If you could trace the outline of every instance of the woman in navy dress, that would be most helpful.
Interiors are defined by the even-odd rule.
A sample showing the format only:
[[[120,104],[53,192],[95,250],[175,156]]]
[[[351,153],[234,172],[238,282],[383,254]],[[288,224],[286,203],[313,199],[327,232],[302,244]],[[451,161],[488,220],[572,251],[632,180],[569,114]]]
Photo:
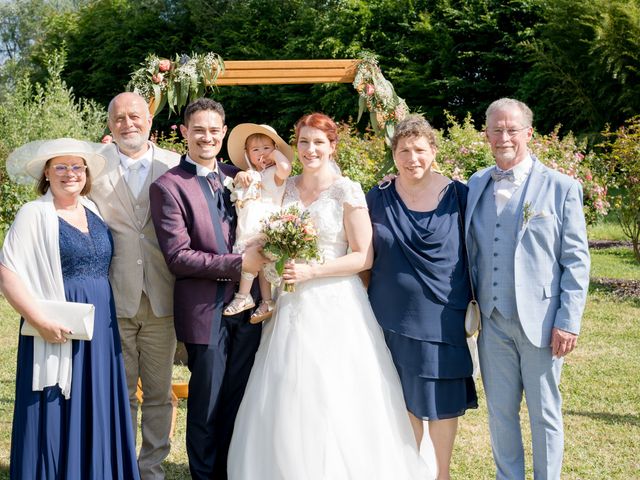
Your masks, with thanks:
[[[18,181],[26,174],[39,179],[38,190],[42,197],[22,207],[5,239],[0,262],[0,286],[8,301],[38,332],[40,337],[20,336],[18,345],[16,391],[11,450],[10,477],[17,479],[139,479],[119,335],[108,274],[112,250],[111,234],[92,204],[83,197],[90,189],[90,172],[96,175],[104,165],[104,158],[93,153],[90,144],[70,139],[28,143],[12,154],[7,163],[8,169]],[[94,304],[95,308],[93,339],[89,341],[67,340],[68,329],[48,319],[33,301],[37,298]]]
[[[477,408],[477,398],[472,375],[473,367],[464,329],[464,314],[471,295],[460,222],[466,203],[467,187],[432,170],[436,152],[435,134],[428,122],[418,115],[411,115],[397,125],[392,142],[393,158],[399,173],[395,179],[371,190],[366,197],[373,226],[374,259],[368,289],[369,297],[375,314],[385,333],[385,337],[401,379],[405,400],[418,445],[422,442],[424,420],[428,421],[430,437],[434,447],[438,469],[438,479],[448,479],[450,461],[459,417],[469,408]]]

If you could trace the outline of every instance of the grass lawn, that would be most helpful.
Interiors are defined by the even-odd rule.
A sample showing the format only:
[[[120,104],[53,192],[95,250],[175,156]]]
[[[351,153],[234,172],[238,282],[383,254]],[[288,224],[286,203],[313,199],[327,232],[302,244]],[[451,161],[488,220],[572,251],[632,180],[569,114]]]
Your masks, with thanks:
[[[563,370],[563,383],[566,445],[563,480],[639,479],[640,465],[640,303],[639,298],[617,299],[601,290],[595,288],[590,292],[578,348],[568,357]],[[481,408],[469,412],[461,420],[453,458],[452,474],[454,479],[467,480],[481,480],[493,478],[495,474],[492,460],[486,416],[486,404],[480,381],[478,384]],[[18,317],[4,300],[0,298],[0,479],[7,479],[13,406]],[[638,266],[631,263],[627,254],[616,249],[593,251],[594,275],[627,278],[640,278]],[[171,453],[165,464],[168,480],[189,479],[186,454],[184,446],[186,401],[180,401],[178,420]],[[529,431],[525,405],[523,404],[523,425],[527,450],[527,478],[532,478]],[[185,367],[176,367],[174,374],[175,380],[183,380],[189,377]]]
[[[629,280],[640,280],[640,264],[635,259],[632,249],[623,247],[616,247],[604,249],[591,249],[591,277],[598,277],[615,278]]]
[[[620,241],[628,241],[629,239],[624,235],[615,215],[615,212],[613,212],[596,224],[588,226],[587,229],[589,239]]]

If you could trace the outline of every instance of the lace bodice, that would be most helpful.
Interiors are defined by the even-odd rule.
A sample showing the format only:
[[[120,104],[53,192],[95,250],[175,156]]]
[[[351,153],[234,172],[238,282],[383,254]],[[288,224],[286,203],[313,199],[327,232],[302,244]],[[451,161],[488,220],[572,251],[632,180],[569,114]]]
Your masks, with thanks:
[[[104,222],[92,212],[86,209],[89,232],[85,234],[59,217],[60,237],[59,241],[62,273],[64,279],[75,278],[92,278],[107,277],[108,275],[112,252],[112,243],[111,236]]]
[[[341,177],[333,183],[330,187],[323,191],[315,201],[306,206],[300,200],[297,184],[299,177],[292,177],[287,180],[283,201],[283,209],[296,202],[302,210],[308,210],[318,232],[318,243],[323,259],[331,259],[346,255],[348,243],[343,221],[344,205],[346,203],[354,207],[366,208],[366,201],[361,186],[357,183],[345,177]]]

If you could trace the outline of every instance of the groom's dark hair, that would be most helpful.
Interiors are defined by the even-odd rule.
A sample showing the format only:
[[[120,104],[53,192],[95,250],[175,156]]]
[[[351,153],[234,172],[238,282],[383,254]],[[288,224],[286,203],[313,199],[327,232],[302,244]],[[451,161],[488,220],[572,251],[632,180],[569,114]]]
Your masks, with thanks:
[[[184,114],[184,118],[183,122],[185,126],[188,126],[190,119],[192,115],[199,111],[208,110],[216,112],[221,116],[222,122],[224,126],[225,122],[225,113],[223,107],[220,103],[208,98],[199,98],[190,103],[186,108]]]

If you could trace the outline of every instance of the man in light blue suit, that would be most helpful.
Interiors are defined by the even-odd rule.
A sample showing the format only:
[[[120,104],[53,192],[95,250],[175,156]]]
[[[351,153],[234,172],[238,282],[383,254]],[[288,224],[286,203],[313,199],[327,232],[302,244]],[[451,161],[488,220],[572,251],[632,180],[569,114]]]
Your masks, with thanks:
[[[532,433],[534,479],[560,479],[564,441],[559,384],[563,357],[575,348],[588,289],[590,259],[582,203],[582,190],[578,181],[544,166],[526,147],[533,134],[531,110],[523,103],[513,99],[503,98],[492,103],[486,111],[486,133],[496,164],[473,175],[468,182],[469,191],[465,222],[472,276],[483,316],[483,326],[478,340],[481,371],[487,400],[492,447],[497,470],[496,479],[525,479],[524,455],[519,414],[524,390]]]

